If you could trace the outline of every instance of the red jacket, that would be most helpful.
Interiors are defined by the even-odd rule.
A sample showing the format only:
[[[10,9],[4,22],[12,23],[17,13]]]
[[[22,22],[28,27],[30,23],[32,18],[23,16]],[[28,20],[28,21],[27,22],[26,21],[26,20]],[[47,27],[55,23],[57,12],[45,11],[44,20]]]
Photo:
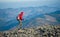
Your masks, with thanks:
[[[23,17],[23,13],[25,12],[21,12],[18,16],[18,20],[21,20],[22,22]]]

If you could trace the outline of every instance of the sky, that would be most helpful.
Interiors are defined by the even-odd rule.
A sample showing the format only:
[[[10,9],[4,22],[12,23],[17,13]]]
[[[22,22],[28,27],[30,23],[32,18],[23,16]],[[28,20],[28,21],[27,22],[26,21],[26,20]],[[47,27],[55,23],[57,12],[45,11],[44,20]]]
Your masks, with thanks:
[[[24,2],[24,1],[37,1],[37,0],[0,0],[1,2],[21,2],[22,1]],[[39,0],[38,0],[39,1]]]
[[[20,2],[24,1],[22,2],[29,1],[27,2],[32,1],[60,1],[58,0],[0,0],[0,2]]]
[[[45,6],[49,6],[56,7],[60,8],[60,1],[59,3],[60,0],[0,0],[0,8],[13,8],[26,7],[32,7]]]

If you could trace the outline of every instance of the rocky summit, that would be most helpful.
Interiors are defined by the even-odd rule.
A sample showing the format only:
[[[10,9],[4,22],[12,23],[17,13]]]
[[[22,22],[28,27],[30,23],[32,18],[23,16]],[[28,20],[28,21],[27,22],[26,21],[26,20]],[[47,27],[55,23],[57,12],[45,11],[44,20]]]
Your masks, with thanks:
[[[56,26],[50,25],[43,25],[41,26],[33,27],[20,29],[17,28],[13,30],[6,31],[0,32],[0,37],[60,37],[60,25],[54,25]]]

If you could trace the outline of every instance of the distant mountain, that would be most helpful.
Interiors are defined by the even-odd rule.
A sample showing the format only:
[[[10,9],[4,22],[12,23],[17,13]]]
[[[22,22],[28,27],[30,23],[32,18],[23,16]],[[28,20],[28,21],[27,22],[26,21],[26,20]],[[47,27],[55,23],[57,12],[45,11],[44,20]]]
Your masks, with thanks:
[[[60,23],[60,11],[58,10],[59,11],[55,11],[50,13],[37,15],[34,17],[32,18],[34,19],[28,19],[30,20],[29,23],[27,23],[26,27],[32,27],[33,26],[34,27],[35,26],[48,24],[49,25],[59,25]],[[40,19],[39,20],[43,20],[41,21],[36,21],[39,19],[35,19],[38,18],[42,18]],[[26,20],[26,22],[27,22],[27,21]]]
[[[46,14],[49,15],[55,17],[58,22],[60,22],[60,10],[59,10]]]
[[[48,21],[48,20],[47,21],[45,15],[47,14],[48,15],[52,16],[49,18],[53,17],[56,18],[57,20],[60,21],[60,19],[59,19],[60,17],[59,17],[60,15],[59,15],[60,11],[56,11],[56,10],[59,10],[59,8],[54,8],[54,7],[47,7],[47,6],[42,6],[42,7],[25,7],[25,8],[16,8],[16,9],[13,9],[14,8],[0,9],[0,31],[8,30],[14,27],[16,27],[17,25],[19,25],[19,22],[18,22],[17,17],[18,15],[21,11],[24,11],[25,14],[24,14],[23,19],[25,19],[23,20],[23,28],[26,27],[27,25],[31,25],[29,23],[36,25],[38,24],[38,25],[42,25],[42,24],[40,24],[41,23],[41,21],[39,21],[40,23],[38,23],[38,21],[36,21],[36,18],[43,18],[39,20],[43,20],[43,21],[46,21],[46,23],[49,22],[53,24],[51,21]],[[58,24],[58,23],[54,22],[55,24]],[[37,24],[35,24],[35,21]],[[57,12],[59,13],[57,14]],[[49,16],[48,16],[49,17]],[[32,22],[33,21],[33,22]],[[32,23],[31,22],[32,22]]]
[[[25,22],[24,22],[23,26],[28,28],[31,27],[35,27],[45,25],[59,25],[59,21],[58,23],[57,20],[53,17],[51,16],[49,17],[50,16],[46,17],[47,16],[43,17],[40,17],[40,15],[34,18],[33,16],[33,19],[30,19]],[[41,15],[43,16],[45,15]],[[27,25],[24,25],[25,24]]]

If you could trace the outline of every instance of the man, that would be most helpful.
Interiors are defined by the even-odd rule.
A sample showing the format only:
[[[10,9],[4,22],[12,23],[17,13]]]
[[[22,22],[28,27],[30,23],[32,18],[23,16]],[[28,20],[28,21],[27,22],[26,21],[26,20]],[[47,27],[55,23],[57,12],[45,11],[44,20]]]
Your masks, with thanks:
[[[21,30],[22,26],[23,14],[25,12],[21,12],[18,16],[18,19],[20,23],[20,28]]]

